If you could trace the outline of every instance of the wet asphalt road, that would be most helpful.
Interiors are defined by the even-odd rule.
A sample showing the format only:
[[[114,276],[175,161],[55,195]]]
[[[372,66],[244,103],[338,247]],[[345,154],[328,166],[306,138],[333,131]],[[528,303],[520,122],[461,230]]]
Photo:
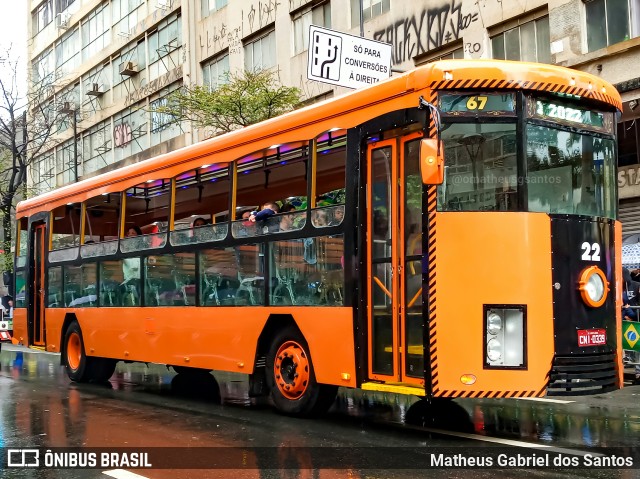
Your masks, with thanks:
[[[179,375],[161,365],[121,364],[109,384],[76,384],[69,381],[56,355],[4,345],[0,357],[0,446],[5,448],[42,447],[106,448],[101,452],[123,447],[135,452],[157,447],[178,449],[149,450],[153,457],[166,463],[218,465],[211,469],[129,469],[125,467],[86,469],[9,469],[0,471],[1,478],[138,478],[161,479],[242,477],[331,478],[495,477],[640,478],[640,469],[556,468],[493,468],[469,470],[439,467],[426,469],[433,462],[432,453],[455,459],[455,455],[484,457],[502,452],[511,458],[521,450],[523,456],[544,456],[547,451],[558,452],[583,460],[585,453],[605,452],[594,448],[625,448],[623,455],[640,449],[640,386],[631,386],[617,392],[583,398],[563,398],[564,402],[517,400],[463,400],[438,407],[435,412],[415,397],[340,389],[339,399],[326,417],[318,420],[303,420],[281,416],[265,401],[249,400],[245,376],[218,373],[213,377],[195,379]]]

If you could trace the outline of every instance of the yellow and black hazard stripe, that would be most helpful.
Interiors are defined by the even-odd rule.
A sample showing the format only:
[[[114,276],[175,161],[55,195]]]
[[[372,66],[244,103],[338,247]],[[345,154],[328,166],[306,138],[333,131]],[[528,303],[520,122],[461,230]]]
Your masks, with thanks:
[[[447,390],[441,391],[435,396],[443,398],[489,398],[494,399],[526,397],[539,397],[545,395],[546,388],[539,391],[532,390],[520,391],[473,391],[451,390]]]
[[[579,96],[593,99],[613,105],[622,111],[622,105],[619,100],[602,91],[595,88],[591,89],[567,84],[525,80],[483,79],[458,79],[456,80],[446,80],[434,81],[429,85],[432,90],[446,90],[479,89],[500,90],[509,89],[524,90],[545,91],[553,93],[559,93]]]
[[[427,188],[427,248],[426,248],[428,260],[428,282],[427,286],[428,296],[427,320],[429,332],[429,351],[431,380],[430,385],[432,395],[438,390],[438,376],[437,343],[436,337],[437,333],[437,307],[436,274],[436,220],[437,188],[434,184]],[[429,127],[429,133],[431,138],[437,137],[437,126],[432,117]],[[436,106],[437,97],[435,92],[431,91],[428,101]]]

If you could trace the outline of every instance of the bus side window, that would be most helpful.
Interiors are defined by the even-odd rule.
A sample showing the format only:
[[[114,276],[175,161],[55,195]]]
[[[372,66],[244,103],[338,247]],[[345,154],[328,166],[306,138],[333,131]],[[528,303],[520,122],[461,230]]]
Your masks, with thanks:
[[[124,231],[121,230],[120,251],[124,253],[160,248],[166,244],[172,188],[170,179],[160,179],[156,180],[148,180],[127,190],[124,199]],[[142,235],[129,236],[127,232],[131,229],[137,227],[142,231]]]
[[[262,219],[256,223],[255,231],[248,229],[243,218],[238,218],[233,225],[233,237],[243,237],[302,229],[306,221],[307,199],[307,174],[309,162],[309,141],[300,141],[270,147],[239,159],[237,163],[237,183],[235,203],[237,212],[245,212],[252,205],[259,205],[263,207],[272,202],[276,202],[279,209],[289,204],[294,209],[285,213],[279,210],[276,215]],[[293,224],[283,227],[290,218]]]
[[[49,253],[49,261],[54,262],[59,261],[72,260],[77,258],[80,242],[81,203],[73,203],[59,206],[52,211],[51,244],[51,250]]]
[[[316,228],[322,228],[330,226],[336,226],[342,223],[344,216],[346,170],[346,130],[335,130],[320,135],[316,140],[315,191],[315,200],[313,205],[312,222]]]
[[[180,245],[224,240],[228,232],[230,183],[229,168],[226,164],[203,165],[199,170],[191,170],[176,177],[174,228],[170,236],[171,245]]]
[[[85,202],[84,229],[84,242],[81,248],[81,256],[85,258],[115,254],[117,251],[121,209],[121,192],[101,195],[91,198]]]

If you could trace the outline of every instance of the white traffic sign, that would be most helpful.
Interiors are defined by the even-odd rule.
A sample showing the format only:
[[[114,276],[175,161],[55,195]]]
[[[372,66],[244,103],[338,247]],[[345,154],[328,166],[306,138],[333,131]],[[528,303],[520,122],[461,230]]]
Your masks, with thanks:
[[[311,25],[310,30],[310,36],[307,74],[309,79],[351,88],[358,88],[376,83],[391,76],[391,59],[392,45]]]

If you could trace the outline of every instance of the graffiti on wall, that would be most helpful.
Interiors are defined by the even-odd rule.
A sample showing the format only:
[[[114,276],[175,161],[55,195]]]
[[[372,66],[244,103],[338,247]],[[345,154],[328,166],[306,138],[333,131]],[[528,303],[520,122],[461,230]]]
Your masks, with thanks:
[[[125,106],[129,106],[134,103],[135,103],[182,78],[182,64],[150,82],[131,92],[125,97]]]
[[[203,34],[200,34],[200,47],[208,52],[219,52],[225,48],[229,48],[229,54],[235,54],[240,53],[242,48],[241,35],[241,27],[232,28],[228,28],[224,22],[219,25],[214,24],[211,29],[205,30]]]
[[[115,148],[123,148],[127,146],[133,139],[133,135],[131,127],[128,123],[124,123],[115,126],[113,134],[114,138]]]
[[[374,39],[392,44],[392,64],[400,64],[417,56],[461,38],[462,31],[478,20],[479,16],[477,12],[463,14],[461,0],[451,0],[451,2],[438,7],[427,8],[409,17],[397,20],[383,29],[374,32]],[[477,48],[471,44],[470,49]]]
[[[276,18],[277,9],[280,4],[277,0],[262,0],[252,5],[246,15],[249,25],[249,33],[254,32],[274,22]]]

